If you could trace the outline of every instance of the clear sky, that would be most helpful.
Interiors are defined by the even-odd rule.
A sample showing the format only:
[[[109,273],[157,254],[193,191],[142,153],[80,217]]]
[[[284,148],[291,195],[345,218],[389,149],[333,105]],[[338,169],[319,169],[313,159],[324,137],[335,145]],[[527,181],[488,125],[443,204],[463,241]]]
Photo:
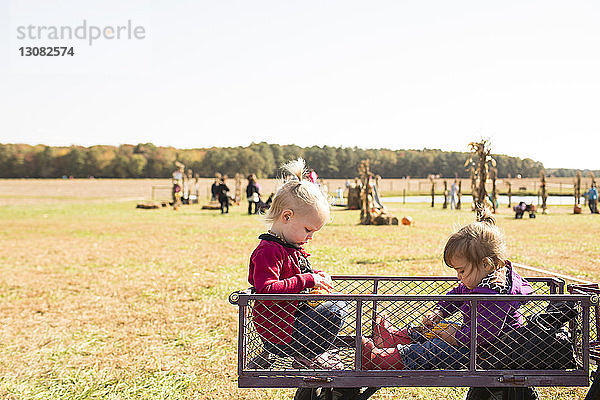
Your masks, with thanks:
[[[441,1],[215,0],[173,1],[0,0],[0,142],[60,145],[87,145],[150,142],[178,147],[236,146],[261,141],[284,144],[433,149],[466,151],[468,142],[484,137],[492,139],[493,152],[540,160],[548,167],[600,169],[600,3],[595,1]],[[130,23],[144,28],[144,39],[99,39],[89,46],[89,39],[18,38],[19,26],[81,26],[85,19],[87,26],[114,27]],[[22,57],[18,49],[22,46],[74,46],[74,57]]]

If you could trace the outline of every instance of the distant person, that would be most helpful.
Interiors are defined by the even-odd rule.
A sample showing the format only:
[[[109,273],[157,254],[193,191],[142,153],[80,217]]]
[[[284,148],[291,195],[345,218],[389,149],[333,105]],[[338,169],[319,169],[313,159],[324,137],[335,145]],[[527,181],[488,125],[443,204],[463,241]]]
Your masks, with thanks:
[[[260,195],[261,189],[261,187],[257,179],[256,178],[255,174],[254,176],[255,182],[257,189]]]
[[[215,179],[211,187],[211,201],[216,201],[218,197],[219,189],[218,189],[221,178],[221,174],[217,173],[215,176]]]
[[[341,187],[338,186],[337,190],[336,188],[336,203],[339,205],[343,204],[344,200],[344,191]]]
[[[183,190],[182,200],[183,204],[190,204],[190,199],[191,189],[192,191],[191,185],[193,184],[192,179],[192,170],[188,170],[186,175],[184,175],[184,179]]]
[[[454,209],[456,206],[456,202],[458,190],[458,188],[456,180],[455,180],[451,186],[450,193],[449,191],[450,203],[451,209]]]
[[[248,184],[246,188],[246,192],[248,203],[248,213],[249,215],[253,214],[257,214],[259,210],[258,209],[260,198],[259,188],[256,182],[256,178],[254,174],[252,174],[247,176]]]
[[[263,213],[267,212],[269,208],[270,208],[273,201],[274,195],[274,193],[271,193],[266,201],[267,202],[263,202],[261,198],[257,204],[258,211],[259,213]]]
[[[220,205],[221,214],[228,213],[229,213],[229,196],[228,194],[230,190],[226,184],[225,185],[226,176],[222,176],[220,183],[218,186],[218,198]]]
[[[183,196],[184,174],[185,167],[181,162],[176,162],[177,170],[172,173],[172,195],[173,205],[176,210],[181,204],[182,194]]]
[[[594,184],[593,182],[591,187],[587,193],[588,203],[590,210],[591,214],[598,214],[599,212],[597,208],[598,197],[598,193],[597,188],[595,182]]]
[[[191,192],[189,196],[190,202],[190,204],[198,204],[200,186],[199,185],[199,176],[197,172],[194,177],[194,181],[191,185]]]
[[[308,175],[308,179],[311,183],[315,184],[318,184],[318,176],[316,172],[312,169]]]

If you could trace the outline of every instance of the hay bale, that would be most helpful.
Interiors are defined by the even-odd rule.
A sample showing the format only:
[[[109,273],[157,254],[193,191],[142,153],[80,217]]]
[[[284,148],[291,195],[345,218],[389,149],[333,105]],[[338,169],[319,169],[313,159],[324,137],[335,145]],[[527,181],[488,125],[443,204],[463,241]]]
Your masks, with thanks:
[[[399,223],[398,218],[391,215],[384,213],[379,214],[379,215],[372,219],[372,224],[375,225],[398,225]]]
[[[162,206],[158,204],[153,202],[141,202],[143,203],[138,203],[136,206],[136,208],[141,209],[157,209],[161,207]]]
[[[357,186],[352,187],[348,188],[348,201],[347,208],[350,209],[354,210],[361,209],[361,187]]]
[[[216,201],[212,201],[202,206],[202,209],[211,210],[220,210],[220,203]]]

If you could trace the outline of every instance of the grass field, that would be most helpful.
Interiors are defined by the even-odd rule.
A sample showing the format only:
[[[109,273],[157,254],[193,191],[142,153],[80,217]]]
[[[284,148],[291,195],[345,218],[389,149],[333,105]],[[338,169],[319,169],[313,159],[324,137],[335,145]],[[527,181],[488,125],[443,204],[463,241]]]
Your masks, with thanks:
[[[0,397],[20,399],[290,399],[293,392],[287,389],[271,390],[237,389],[236,358],[237,309],[226,301],[230,292],[246,287],[248,257],[265,227],[259,217],[245,215],[245,206],[233,207],[229,216],[191,206],[180,209],[135,210],[136,201],[117,201],[107,195],[106,201],[87,201],[66,195],[47,201],[35,196],[43,189],[39,185],[33,191],[23,186],[18,198],[5,194],[0,212]],[[323,228],[308,247],[313,265],[333,273],[413,275],[452,275],[439,257],[445,240],[454,228],[472,221],[472,212],[432,209],[425,204],[391,206],[392,214],[413,216],[416,226],[358,226],[358,211],[334,210],[332,223]],[[570,207],[552,207],[549,214],[534,219],[514,220],[508,209],[501,209],[497,219],[507,235],[511,260],[537,266],[594,281],[600,280],[600,216],[570,214]],[[417,389],[382,389],[374,399],[451,399],[464,397],[464,389]],[[544,390],[546,398],[581,399],[586,389],[554,388]]]
[[[14,198],[20,197],[19,204],[45,204],[79,200],[92,202],[134,200],[151,200],[153,195],[156,200],[171,199],[171,179],[0,179],[0,205],[15,204]],[[422,195],[431,195],[431,182],[427,179],[382,179],[378,185],[381,196]],[[512,179],[512,195],[531,195],[536,196],[539,190],[539,179],[527,178],[525,179]],[[547,188],[550,194],[555,195],[571,196],[573,192],[572,178],[547,178]],[[210,187],[215,179],[201,178],[198,183],[200,203],[207,201],[210,196]],[[279,182],[275,179],[258,179],[262,194],[266,197],[275,190]],[[334,194],[337,188],[346,188],[346,179],[327,179],[326,183],[330,193]],[[449,187],[453,180],[440,178],[435,180],[436,194],[443,195],[443,181],[447,180]],[[497,180],[498,193],[505,193],[508,188],[506,179]],[[470,180],[462,179],[462,193],[470,197]],[[584,177],[581,184],[582,193],[589,189],[590,181]],[[231,196],[235,191],[235,180],[230,178],[227,183],[231,190]],[[241,191],[243,195],[247,180],[241,179]],[[488,183],[488,190],[491,191],[491,183]]]

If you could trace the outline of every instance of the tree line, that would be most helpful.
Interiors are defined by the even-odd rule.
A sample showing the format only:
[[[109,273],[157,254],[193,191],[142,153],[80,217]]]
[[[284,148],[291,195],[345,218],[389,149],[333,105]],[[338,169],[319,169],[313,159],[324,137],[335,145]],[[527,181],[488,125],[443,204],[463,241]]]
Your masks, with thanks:
[[[432,175],[451,178],[455,177],[468,178],[470,173],[463,166],[469,155],[465,152],[444,151],[436,149],[410,150],[368,149],[323,146],[301,147],[294,145],[281,145],[262,142],[243,147],[181,149],[156,146],[151,143],[142,143],[135,145],[125,144],[118,146],[101,145],[86,147],[81,146],[57,147],[42,145],[12,144],[0,144],[0,178],[53,178],[66,176],[78,178],[90,176],[108,178],[166,178],[171,176],[177,160],[201,177],[212,177],[217,172],[231,176],[237,173],[255,174],[260,178],[276,177],[279,173],[278,166],[292,158],[303,157],[309,166],[324,178],[351,178],[357,175],[358,162],[369,158],[372,172],[385,178],[425,178]],[[543,163],[527,158],[523,159],[504,155],[494,155],[497,165],[498,177],[516,176],[537,177],[544,168]],[[556,169],[561,176],[568,176],[568,171],[575,175],[575,170]]]

